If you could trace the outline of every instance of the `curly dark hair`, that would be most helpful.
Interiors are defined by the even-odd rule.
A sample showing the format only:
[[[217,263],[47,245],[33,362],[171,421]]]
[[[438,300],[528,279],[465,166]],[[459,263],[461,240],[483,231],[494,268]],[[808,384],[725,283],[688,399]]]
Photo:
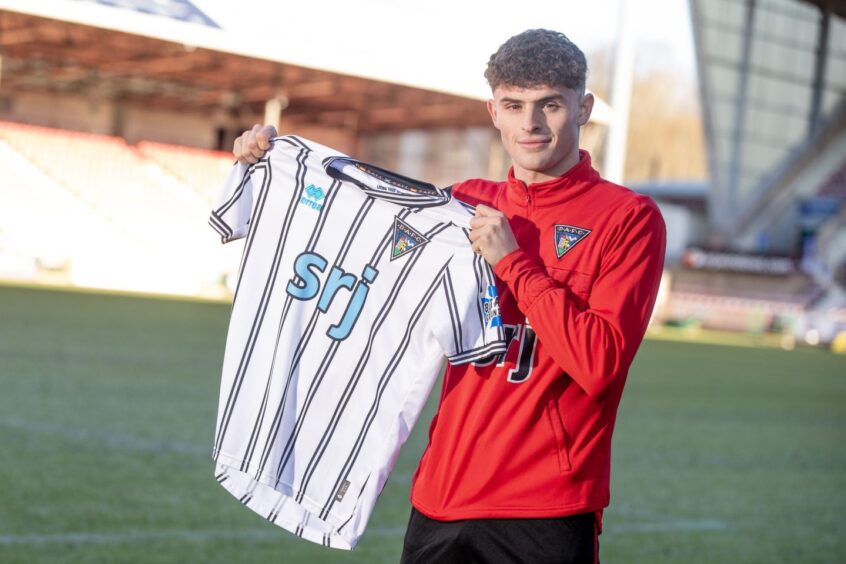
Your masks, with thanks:
[[[564,86],[580,93],[584,93],[587,70],[586,58],[581,50],[562,33],[544,29],[531,29],[509,38],[489,59],[485,76],[492,90],[501,85],[529,88],[543,85],[552,86]]]

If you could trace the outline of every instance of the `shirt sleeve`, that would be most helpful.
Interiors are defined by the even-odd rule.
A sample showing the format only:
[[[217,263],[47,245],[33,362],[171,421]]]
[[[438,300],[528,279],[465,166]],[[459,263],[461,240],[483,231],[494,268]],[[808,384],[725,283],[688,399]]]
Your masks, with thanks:
[[[253,177],[256,173],[265,171],[267,163],[259,162],[261,166],[236,163],[231,170],[220,193],[217,206],[212,210],[209,219],[209,224],[220,234],[222,243],[226,243],[246,236],[249,230],[249,225],[254,200],[253,189]]]
[[[483,359],[504,352],[507,344],[504,337],[495,283],[491,269],[485,261],[474,253],[468,252],[464,258],[455,257],[444,273],[439,298],[446,313],[443,318],[446,322],[439,324],[434,333],[450,363],[456,365],[464,364]]]
[[[539,340],[555,361],[588,395],[597,396],[625,376],[644,335],[655,301],[663,267],[666,234],[664,222],[658,209],[652,202],[639,201],[624,213],[624,217],[605,243],[600,267],[587,301],[575,299],[569,287],[553,279],[535,259],[520,249],[513,251],[496,264],[494,271],[509,287],[517,300],[519,309],[527,317]]]

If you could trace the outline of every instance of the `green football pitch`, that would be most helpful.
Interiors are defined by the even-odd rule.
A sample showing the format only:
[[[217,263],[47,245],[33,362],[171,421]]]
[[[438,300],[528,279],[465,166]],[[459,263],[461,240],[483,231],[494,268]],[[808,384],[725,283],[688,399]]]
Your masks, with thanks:
[[[0,286],[0,562],[40,563],[205,562],[367,563],[398,562],[408,511],[409,478],[424,446],[427,426],[436,405],[431,401],[401,456],[358,548],[353,553],[327,549],[296,538],[243,507],[213,480],[210,454],[229,305],[221,304]],[[646,340],[632,369],[620,409],[614,446],[612,503],[606,513],[600,553],[603,563],[846,562],[846,358],[815,350],[792,351]]]

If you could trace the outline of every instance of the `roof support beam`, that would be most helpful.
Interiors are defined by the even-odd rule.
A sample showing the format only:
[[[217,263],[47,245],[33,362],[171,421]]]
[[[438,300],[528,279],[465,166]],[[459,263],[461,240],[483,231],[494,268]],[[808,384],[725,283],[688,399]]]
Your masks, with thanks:
[[[279,132],[281,129],[281,119],[283,110],[288,106],[289,101],[287,97],[283,95],[279,95],[270,99],[265,102],[264,119],[264,124],[273,125]]]
[[[735,110],[734,128],[731,159],[728,180],[728,210],[732,210],[730,220],[733,224],[735,219],[734,215],[739,201],[738,195],[739,173],[743,160],[742,151],[748,93],[749,71],[754,30],[754,22],[756,10],[756,0],[746,0],[746,12],[744,20],[744,31],[740,66],[738,70],[738,86]]]
[[[820,125],[820,115],[823,89],[825,84],[825,79],[828,55],[828,44],[831,10],[831,2],[826,2],[826,5],[820,7],[820,17],[817,35],[817,45],[815,53],[815,60],[814,75],[809,117],[809,125],[807,134],[809,138],[817,131]]]

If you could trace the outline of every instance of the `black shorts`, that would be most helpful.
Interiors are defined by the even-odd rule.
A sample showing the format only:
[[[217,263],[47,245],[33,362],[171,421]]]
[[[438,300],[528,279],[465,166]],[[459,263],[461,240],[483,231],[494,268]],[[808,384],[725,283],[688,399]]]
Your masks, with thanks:
[[[404,542],[401,564],[469,564],[473,563],[500,564],[520,563],[533,564],[598,564],[598,531],[595,514],[591,513],[555,518],[481,519],[454,521],[441,521],[430,519],[412,507]]]

